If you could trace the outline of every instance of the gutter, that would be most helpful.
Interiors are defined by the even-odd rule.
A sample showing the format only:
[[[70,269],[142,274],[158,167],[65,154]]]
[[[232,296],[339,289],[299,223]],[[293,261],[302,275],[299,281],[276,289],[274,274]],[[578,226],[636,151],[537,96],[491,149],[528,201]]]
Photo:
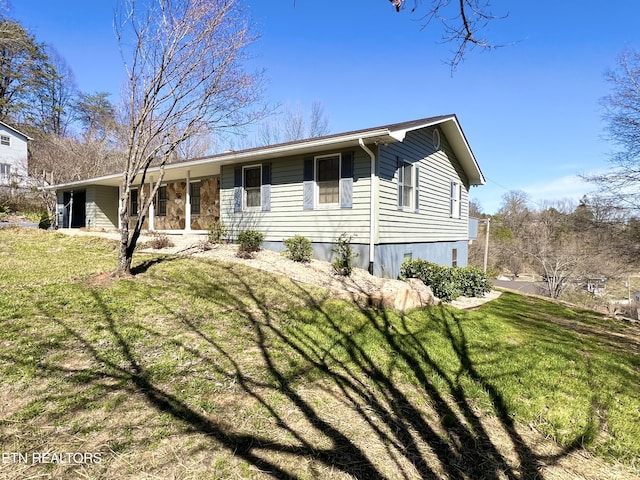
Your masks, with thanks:
[[[358,138],[358,142],[360,146],[370,157],[370,221],[369,244],[369,265],[368,270],[371,275],[373,271],[375,259],[375,230],[376,232],[375,216],[375,155],[365,144],[362,138]]]

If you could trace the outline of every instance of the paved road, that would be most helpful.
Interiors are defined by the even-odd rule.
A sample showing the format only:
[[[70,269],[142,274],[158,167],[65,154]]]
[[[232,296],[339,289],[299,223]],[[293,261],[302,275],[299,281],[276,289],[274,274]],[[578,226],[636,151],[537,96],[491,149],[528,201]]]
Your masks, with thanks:
[[[32,228],[36,228],[38,227],[38,223],[28,222],[0,222],[0,228],[14,226]]]
[[[492,283],[496,286],[513,290],[520,291],[524,293],[535,294],[545,294],[546,284],[543,282],[515,281],[499,280],[492,280]]]

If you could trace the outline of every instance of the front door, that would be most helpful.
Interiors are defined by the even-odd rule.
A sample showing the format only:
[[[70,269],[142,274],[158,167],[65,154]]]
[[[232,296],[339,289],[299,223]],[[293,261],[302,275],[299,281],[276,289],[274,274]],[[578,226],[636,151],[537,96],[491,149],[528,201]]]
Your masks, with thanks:
[[[81,228],[86,226],[86,190],[78,190],[76,191],[64,192],[63,197],[64,207],[62,228]]]

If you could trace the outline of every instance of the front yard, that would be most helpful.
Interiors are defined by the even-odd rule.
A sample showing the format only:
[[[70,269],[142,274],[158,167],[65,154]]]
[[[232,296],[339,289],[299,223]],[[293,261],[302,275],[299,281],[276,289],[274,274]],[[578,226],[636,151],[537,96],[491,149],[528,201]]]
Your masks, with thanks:
[[[108,274],[116,262],[115,242],[95,238],[75,238],[38,230],[0,229],[0,478],[12,478],[197,479],[210,478],[416,478],[557,478],[637,478],[640,474],[640,337],[634,328],[588,311],[509,293],[470,312],[444,306],[417,310],[405,315],[361,308],[351,301],[333,299],[330,291],[242,265],[198,258],[138,254],[135,278],[112,280]]]

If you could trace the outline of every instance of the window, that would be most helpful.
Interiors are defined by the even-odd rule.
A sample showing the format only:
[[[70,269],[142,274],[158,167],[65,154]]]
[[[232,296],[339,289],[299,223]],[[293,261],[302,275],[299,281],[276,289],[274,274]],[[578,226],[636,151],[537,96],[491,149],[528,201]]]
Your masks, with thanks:
[[[440,132],[437,128],[433,130],[433,140],[432,138],[434,148],[435,150],[439,150],[441,146],[441,141]]]
[[[402,209],[409,209],[413,208],[413,204],[415,197],[414,193],[416,180],[417,175],[414,175],[414,167],[412,164],[405,162],[399,162],[398,171],[398,206]]]
[[[452,180],[451,184],[450,211],[450,216],[453,218],[461,218],[462,214],[461,189],[461,184]]]
[[[11,165],[7,163],[0,163],[0,179],[4,179],[4,180],[8,179],[11,174]]]
[[[457,248],[453,248],[452,251],[452,260],[451,265],[452,267],[456,267],[458,266],[457,253]]]
[[[166,216],[167,212],[167,186],[161,186],[157,192],[157,209],[156,216]]]
[[[340,203],[340,179],[341,159],[340,155],[330,155],[332,156],[317,157],[315,173],[316,179],[317,205],[336,205]]]
[[[258,166],[253,166],[243,167],[243,205],[245,209],[259,209],[261,206],[261,190],[262,168],[259,164]]]
[[[138,214],[138,207],[139,209],[138,202],[139,204],[138,195],[138,189],[134,189],[130,191],[130,215],[133,216],[137,216]]]
[[[10,146],[11,144],[11,140],[10,136],[6,135],[0,135],[0,144],[4,146]]]
[[[196,183],[192,183],[189,185],[190,189],[190,194],[191,214],[197,215],[200,214],[200,185],[202,185],[198,182]]]
[[[266,164],[256,165],[241,166],[234,167],[233,174],[234,187],[233,194],[233,211],[237,213],[245,210],[254,211],[262,211],[266,212],[271,210],[271,163],[264,163]]]

